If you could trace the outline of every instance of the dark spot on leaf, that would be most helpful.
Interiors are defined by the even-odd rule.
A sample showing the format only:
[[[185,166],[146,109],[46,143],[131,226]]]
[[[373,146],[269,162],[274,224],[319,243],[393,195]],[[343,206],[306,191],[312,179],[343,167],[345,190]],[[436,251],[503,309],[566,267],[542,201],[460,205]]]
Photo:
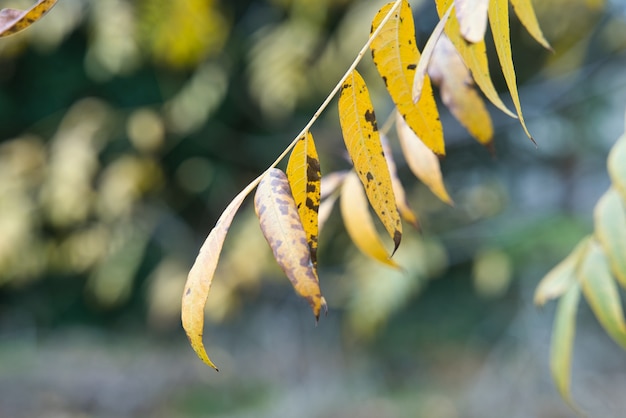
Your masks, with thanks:
[[[373,130],[376,131],[378,130],[377,125],[377,124],[374,112],[372,109],[368,109],[364,114],[365,120],[371,124]]]
[[[190,294],[191,292],[191,288],[188,288],[185,293],[186,296]]]
[[[366,175],[366,178],[368,182],[373,180],[374,178],[374,177],[371,172],[368,171]]]
[[[308,157],[307,158],[307,177],[309,181],[317,181],[321,179],[320,168],[320,164],[318,160],[314,158]]]
[[[409,64],[408,66],[407,64],[407,69],[410,70],[414,70],[416,69],[416,65],[414,64]]]

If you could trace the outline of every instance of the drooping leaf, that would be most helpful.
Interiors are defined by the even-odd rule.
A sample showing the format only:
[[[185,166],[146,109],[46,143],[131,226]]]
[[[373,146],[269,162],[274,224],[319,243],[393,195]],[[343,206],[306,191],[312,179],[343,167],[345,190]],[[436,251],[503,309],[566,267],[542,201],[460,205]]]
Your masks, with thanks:
[[[338,194],[332,194],[328,196],[328,197],[321,201],[319,208],[318,217],[318,227],[320,233],[325,225],[333,209],[338,197]]]
[[[430,77],[435,84],[439,85],[442,102],[447,106],[453,115],[469,132],[481,144],[487,146],[492,145],[493,133],[492,122],[488,111],[482,99],[474,87],[472,78],[462,59],[448,38],[443,34],[437,44],[428,69]]]
[[[622,200],[626,205],[626,133],[620,137],[609,153],[608,162],[608,170],[613,185],[618,191],[622,198]]]
[[[495,106],[508,115],[515,118],[515,114],[506,107],[500,98],[491,80],[484,41],[469,43],[463,38],[461,34],[458,20],[453,13],[449,18],[445,28],[445,32],[463,59],[464,63],[470,71],[476,83],[485,95]],[[454,0],[436,0],[437,11],[440,17],[446,12]]]
[[[203,244],[195,261],[189,273],[184,289],[182,300],[181,314],[182,324],[192,347],[202,361],[217,371],[217,368],[207,355],[203,342],[204,309],[226,235],[235,215],[245,198],[260,181],[261,176],[251,183],[234,198],[226,208]]]
[[[279,169],[271,168],[260,182],[255,195],[255,211],[260,221],[261,230],[273,252],[274,257],[291,282],[294,288],[299,295],[308,301],[317,321],[321,310],[326,305],[321,293],[317,273],[312,261],[306,233],[300,219],[297,207],[291,192],[287,176]]]
[[[512,6],[521,23],[522,23],[531,36],[539,43],[548,50],[552,50],[551,46],[545,38],[537,20],[531,0],[510,0]]]
[[[416,104],[413,100],[413,85],[420,54],[416,46],[414,22],[410,6],[407,1],[402,1],[400,8],[387,22],[379,34],[373,41],[370,47],[374,63],[385,84],[390,95],[399,112],[414,132],[422,139],[425,144],[437,154],[444,155],[445,151],[443,132],[429,78],[424,76],[422,92]],[[372,32],[377,29],[393,4],[389,3],[379,10],[372,23]]]
[[[572,283],[577,281],[576,270],[583,256],[586,252],[587,247],[589,240],[589,236],[580,242],[569,255],[556,266],[548,273],[544,277],[539,284],[535,292],[534,299],[535,304],[540,305],[544,305],[547,301],[561,297],[566,291],[572,287]]]
[[[617,284],[611,275],[608,261],[601,247],[593,238],[589,243],[586,254],[578,270],[578,276],[582,285],[583,293],[586,299],[599,322],[612,339],[625,349],[626,347],[626,324],[624,320],[622,305],[618,290]]]
[[[342,217],[348,233],[355,245],[366,255],[382,263],[395,268],[400,268],[391,258],[381,241],[375,227],[373,219],[370,213],[365,194],[359,178],[355,172],[351,171],[344,180],[340,197],[340,206]]]
[[[331,195],[335,193],[342,184],[346,176],[350,170],[341,170],[325,174],[321,180],[321,199],[325,199]]]
[[[596,206],[594,214],[595,226],[595,235],[607,256],[612,272],[624,288],[626,288],[626,207],[616,189],[610,188],[601,198]],[[626,164],[626,159],[623,163]]]
[[[5,37],[20,32],[39,20],[56,4],[57,0],[40,0],[38,3],[28,10],[24,10],[10,9],[8,8],[0,10],[0,37]]]
[[[427,147],[422,142],[407,125],[402,117],[396,117],[396,124],[397,131],[403,154],[408,165],[413,174],[425,184],[439,199],[448,204],[453,204],[452,200],[449,195],[445,187],[442,176],[438,157]]]
[[[487,11],[489,3],[489,0],[454,0],[454,4],[456,9],[456,16],[459,22],[460,32],[467,41],[473,43],[481,41],[484,39],[487,23]]]
[[[395,162],[393,156],[392,150],[386,135],[381,135],[381,142],[391,176],[392,186],[394,191],[394,195],[396,199],[396,204],[401,217],[419,230],[419,222],[417,216],[410,207],[407,200],[405,190],[398,176]]]
[[[514,68],[511,50],[511,46],[509,22],[509,9],[508,0],[490,0],[488,9],[489,20],[499,61],[520,122],[526,134],[534,144],[535,142],[527,128],[522,112],[517,86],[516,76]]]
[[[320,165],[312,134],[308,131],[304,138],[297,142],[291,154],[288,164],[286,173],[302,224],[306,233],[311,255],[311,259],[315,267],[317,263],[318,229],[318,213],[321,196],[321,178]]]
[[[580,286],[578,282],[574,280],[570,284],[569,288],[565,289],[565,293],[558,303],[552,334],[550,353],[550,367],[553,379],[557,388],[563,399],[573,406],[570,390],[572,355],[576,324],[576,313],[580,297]]]
[[[364,80],[355,69],[346,80],[342,87],[339,99],[339,111],[340,123],[346,147],[354,165],[355,170],[364,186],[369,202],[380,219],[395,244],[394,251],[398,248],[402,235],[402,226],[399,214],[395,204],[395,199],[388,167],[383,153],[373,107]]]

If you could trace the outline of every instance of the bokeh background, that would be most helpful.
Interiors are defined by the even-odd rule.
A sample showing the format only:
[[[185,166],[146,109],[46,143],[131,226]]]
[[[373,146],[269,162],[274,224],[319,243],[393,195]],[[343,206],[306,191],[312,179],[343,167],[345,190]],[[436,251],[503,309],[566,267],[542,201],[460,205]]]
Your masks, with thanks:
[[[555,52],[544,51],[512,20],[513,51],[525,118],[539,146],[533,146],[517,123],[491,108],[495,127],[495,157],[470,138],[441,105],[448,155],[441,165],[455,208],[444,206],[400,164],[399,169],[423,228],[421,233],[408,229],[396,259],[407,268],[404,275],[368,261],[349,241],[336,210],[320,237],[320,278],[331,311],[316,328],[307,304],[297,297],[271,257],[249,204],[242,208],[229,235],[208,303],[205,342],[221,372],[210,371],[193,353],[179,324],[180,299],[186,275],[202,242],[225,206],[246,184],[268,166],[301,129],[344,72],[368,37],[371,19],[384,2],[349,0],[60,0],[48,15],[24,33],[0,40],[0,417],[25,417],[572,417],[551,383],[547,361],[554,303],[540,310],[532,304],[532,294],[540,278],[592,230],[592,208],[609,183],[605,164],[607,152],[623,131],[626,102],[626,3],[622,0],[546,0],[535,3],[542,27]],[[591,416],[620,417],[626,407],[626,355],[602,332],[586,305],[581,302],[573,368],[573,395]],[[313,127],[324,174],[347,167],[334,104]],[[359,66],[370,88],[380,121],[393,109],[368,57]],[[437,22],[434,3],[412,0],[420,46]],[[509,104],[505,86],[491,48],[492,76]],[[34,1],[2,1],[1,7],[29,8]]]

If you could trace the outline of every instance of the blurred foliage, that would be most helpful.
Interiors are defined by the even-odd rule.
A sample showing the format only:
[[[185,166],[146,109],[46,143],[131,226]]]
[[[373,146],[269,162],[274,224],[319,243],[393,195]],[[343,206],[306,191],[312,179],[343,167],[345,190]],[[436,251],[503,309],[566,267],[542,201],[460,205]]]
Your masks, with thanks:
[[[290,0],[221,2],[213,0],[64,0],[31,29],[0,41],[0,316],[23,318],[42,327],[82,321],[118,321],[132,312],[157,329],[166,330],[179,327],[180,297],[188,269],[201,241],[234,193],[278,154],[330,90],[368,36],[370,20],[380,6],[379,2]],[[443,169],[457,206],[447,210],[421,185],[411,189],[409,197],[427,234],[411,236],[397,260],[406,261],[406,275],[372,266],[353,250],[342,228],[330,217],[320,242],[320,274],[334,311],[346,310],[345,323],[359,337],[371,337],[420,293],[429,279],[443,276],[466,277],[479,295],[495,299],[513,290],[524,266],[547,266],[564,253],[583,229],[573,214],[571,196],[541,198],[536,217],[527,220],[510,203],[526,199],[532,180],[571,190],[576,165],[586,150],[604,151],[579,135],[594,130],[594,123],[580,131],[576,110],[565,105],[531,128],[543,149],[541,156],[523,154],[503,136],[506,124],[496,119],[498,164],[446,121],[452,140]],[[519,25],[513,27],[513,49],[522,83],[536,76],[546,65],[552,77],[624,51],[625,20],[615,5],[590,0],[551,1],[536,2],[543,29],[557,52],[540,54]],[[261,279],[278,280],[291,293],[270,255],[249,209],[241,213],[229,237],[206,311],[215,322],[228,318],[262,290]],[[324,172],[345,165],[335,145],[340,139],[336,115],[326,115],[315,128],[320,153],[326,154]],[[437,18],[433,3],[414,0],[420,42],[424,43]],[[390,107],[382,85],[376,86],[372,64],[364,61],[362,71],[382,120]],[[2,6],[28,8],[29,1],[6,1]],[[531,211],[534,200],[528,197],[523,206]],[[529,125],[533,125],[533,109],[529,109]],[[407,179],[407,167],[398,167]]]

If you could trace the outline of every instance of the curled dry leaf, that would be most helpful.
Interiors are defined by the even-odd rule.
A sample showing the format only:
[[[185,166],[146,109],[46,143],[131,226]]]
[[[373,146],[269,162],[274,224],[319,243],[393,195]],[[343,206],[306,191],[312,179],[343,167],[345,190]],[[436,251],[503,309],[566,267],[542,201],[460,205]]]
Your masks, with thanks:
[[[545,38],[537,20],[537,19],[531,0],[509,0],[516,14],[521,22],[532,37],[545,48],[549,50],[552,50],[551,46]]]
[[[513,63],[511,48],[509,21],[509,9],[508,0],[490,0],[488,14],[491,28],[497,53],[506,82],[520,122],[526,134],[533,143],[535,142],[527,128],[522,112],[517,86],[516,76]]]
[[[306,233],[313,264],[317,266],[318,230],[318,213],[321,196],[321,176],[320,165],[312,134],[308,131],[304,138],[297,142],[290,156],[286,173],[302,224]]]
[[[460,32],[467,41],[473,43],[481,41],[484,39],[487,23],[487,13],[489,2],[489,0],[454,0],[454,5],[456,9],[456,16],[459,22]]]
[[[492,143],[493,135],[493,127],[489,113],[482,99],[474,87],[472,78],[460,55],[446,36],[442,34],[435,48],[428,70],[430,77],[435,84],[439,85],[442,102],[446,105],[455,118],[460,122],[477,141],[483,145],[488,146]]]
[[[485,42],[481,41],[473,43],[468,43],[461,35],[458,19],[453,13],[449,18],[444,31],[463,59],[464,63],[470,71],[476,83],[488,99],[499,109],[511,117],[516,118],[515,114],[506,107],[500,98],[492,82],[487,58]],[[440,17],[445,13],[452,4],[453,0],[436,0],[437,11]]]
[[[596,206],[594,214],[595,228],[595,235],[607,256],[612,272],[623,287],[626,288],[626,207],[616,189],[610,188],[601,198]]]
[[[29,10],[5,9],[0,10],[0,37],[5,37],[14,34],[23,30],[30,26],[34,23],[39,20],[56,4],[57,0],[41,0]]]
[[[398,111],[424,143],[436,153],[441,155],[445,155],[443,132],[429,78],[424,75],[422,91],[418,102],[414,103],[412,90],[420,55],[416,45],[413,16],[408,2],[402,0],[400,10],[395,12],[390,19],[386,22],[378,36],[373,40],[370,47],[374,63],[385,84],[388,91]],[[372,32],[377,29],[394,3],[389,3],[379,10],[372,23]]]
[[[192,347],[202,361],[217,371],[217,368],[207,355],[203,342],[204,309],[225,238],[235,215],[245,198],[259,182],[262,176],[259,176],[235,197],[224,211],[202,246],[196,259],[189,273],[184,289],[182,300],[181,314],[182,324]]]
[[[417,216],[409,206],[405,190],[398,176],[395,162],[393,156],[392,150],[386,135],[381,135],[381,142],[386,159],[390,174],[395,197],[398,210],[402,218],[419,230],[419,222]]]
[[[406,124],[403,118],[397,117],[396,122],[398,135],[404,157],[410,169],[416,177],[422,181],[439,199],[448,204],[453,204],[452,200],[449,195],[445,187],[442,176],[438,157],[427,147],[421,141]]]
[[[343,183],[340,201],[340,206],[343,220],[347,231],[354,244],[366,255],[382,263],[395,268],[400,268],[390,257],[387,251],[381,241],[374,224],[363,188],[357,175],[353,170],[346,177]]]
[[[351,158],[356,172],[359,178],[364,185],[368,200],[394,242],[394,252],[399,246],[402,235],[402,226],[396,203],[388,167],[383,152],[374,112],[367,88],[364,81],[355,69],[346,80],[342,87],[339,99],[339,109],[340,123],[346,147]]]
[[[261,230],[273,252],[274,257],[291,282],[296,292],[309,302],[317,321],[322,307],[327,308],[321,293],[317,273],[312,261],[307,235],[301,222],[296,204],[292,195],[287,176],[279,169],[273,168],[268,171],[259,184],[255,197],[255,210],[260,222]]]

